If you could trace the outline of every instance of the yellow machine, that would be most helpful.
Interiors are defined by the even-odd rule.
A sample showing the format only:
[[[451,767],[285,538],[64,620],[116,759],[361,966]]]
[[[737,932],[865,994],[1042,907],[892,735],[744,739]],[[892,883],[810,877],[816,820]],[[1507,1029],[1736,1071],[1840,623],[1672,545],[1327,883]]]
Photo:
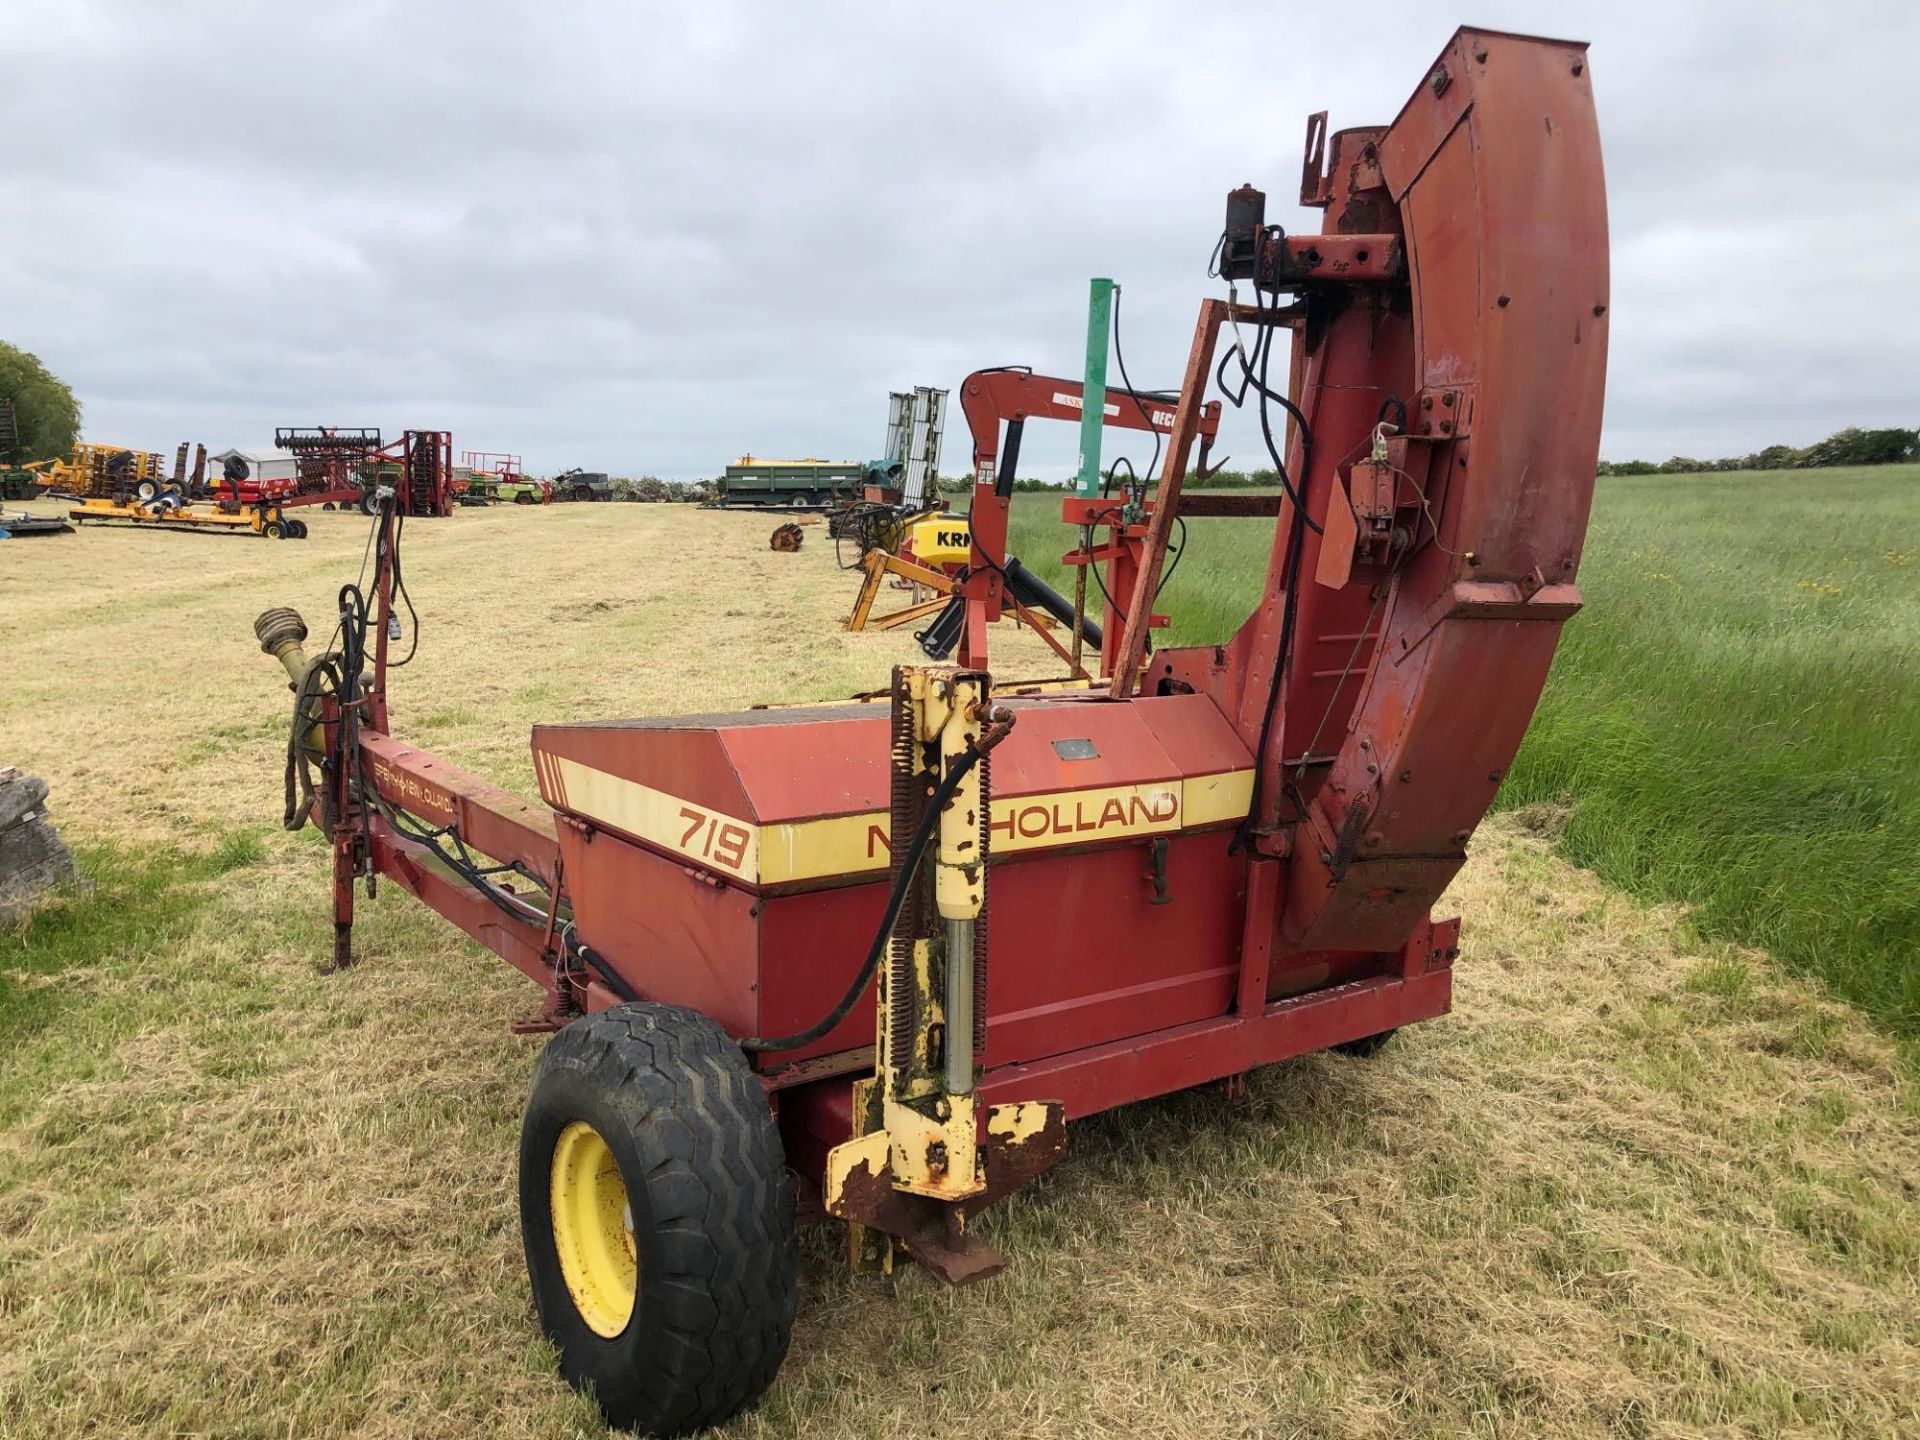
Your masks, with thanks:
[[[920,636],[922,646],[931,657],[947,654],[958,634],[949,627],[963,614],[956,601],[957,579],[940,567],[965,567],[974,551],[969,517],[933,511],[906,522],[905,536],[911,560],[878,545],[868,550],[860,563],[865,575],[846,628],[851,631],[895,628],[923,618],[933,622]],[[1032,591],[1010,584],[1002,602],[1017,622],[1026,625],[1078,674],[1083,673],[1070,650],[1053,634],[1060,618],[1031,603]],[[889,576],[897,587],[909,591],[908,604],[878,616],[872,611]]]
[[[113,500],[127,495],[149,500],[159,494],[166,483],[165,461],[160,454],[105,443],[76,442],[67,460],[44,461],[29,467],[38,471],[37,483],[45,490],[64,490],[87,498]]]
[[[262,504],[228,511],[220,509],[198,510],[174,502],[170,496],[158,500],[120,504],[108,499],[89,498],[69,511],[69,519],[76,525],[84,523],[126,524],[171,532],[196,531],[207,533],[249,534],[271,539],[304,539],[308,532],[304,521],[284,516],[278,504]]]
[[[926,565],[964,565],[971,559],[972,543],[970,521],[967,516],[938,511],[915,520],[907,527],[914,557]]]

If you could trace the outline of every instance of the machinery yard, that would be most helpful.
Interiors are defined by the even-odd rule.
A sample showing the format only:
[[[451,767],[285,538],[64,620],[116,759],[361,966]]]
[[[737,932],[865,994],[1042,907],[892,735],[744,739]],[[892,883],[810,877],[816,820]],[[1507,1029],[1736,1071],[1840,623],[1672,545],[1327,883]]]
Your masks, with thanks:
[[[1261,1072],[1238,1103],[1196,1092],[1075,1124],[1071,1160],[985,1217],[986,1236],[1015,1260],[987,1289],[952,1290],[909,1268],[890,1282],[847,1273],[832,1226],[803,1230],[800,1319],[780,1382],[724,1434],[884,1436],[935,1425],[1020,1435],[1562,1431],[1896,1433],[1920,1424],[1920,1228],[1913,1184],[1920,1133],[1910,1074],[1886,1032],[1755,954],[1689,939],[1682,915],[1625,900],[1553,854],[1554,812],[1538,805],[1487,822],[1446,900],[1467,925],[1455,1011],[1364,1062],[1324,1053]],[[193,566],[116,574],[123,550],[23,542],[6,551],[7,583],[32,585],[41,619],[0,639],[0,741],[52,780],[55,816],[98,886],[41,914],[7,949],[0,1007],[0,1434],[248,1433],[418,1435],[596,1433],[592,1405],[553,1381],[551,1354],[529,1327],[512,1188],[514,1136],[538,1044],[507,1033],[530,1002],[525,982],[403,897],[362,906],[354,970],[316,974],[330,931],[313,883],[325,846],[274,826],[285,724],[247,630],[261,604],[290,600],[322,615],[367,542],[359,515],[322,514],[304,546],[192,545]],[[408,582],[424,613],[421,657],[396,683],[414,737],[494,782],[530,793],[526,729],[544,719],[659,713],[697,693],[714,708],[845,695],[915,652],[905,633],[843,633],[849,581],[825,546],[771,553],[763,519],[665,507],[558,506],[467,513],[411,547]],[[453,619],[476,567],[511,542],[522,562],[496,573],[488,627]],[[993,641],[1002,674],[1036,673],[1052,657],[1023,629],[1003,625]],[[592,593],[556,592],[549,568],[585,551],[600,561]],[[142,640],[159,623],[202,637],[191,665]],[[681,665],[605,665],[609,651],[647,656],[671,634]],[[173,538],[126,534],[123,545],[184,554]],[[1595,564],[1609,564],[1604,485]]]

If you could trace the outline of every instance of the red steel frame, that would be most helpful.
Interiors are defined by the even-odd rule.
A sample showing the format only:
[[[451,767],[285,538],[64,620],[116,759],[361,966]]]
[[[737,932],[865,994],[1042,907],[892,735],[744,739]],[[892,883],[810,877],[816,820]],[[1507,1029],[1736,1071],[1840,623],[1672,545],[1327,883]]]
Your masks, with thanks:
[[[284,509],[325,504],[357,506],[362,498],[362,489],[355,481],[355,473],[377,453],[361,444],[344,442],[338,450],[327,449],[295,451],[297,474],[294,479],[279,481],[252,480],[235,483],[223,480],[216,485],[216,498],[236,499],[241,503],[253,503],[261,499],[272,500]],[[331,436],[337,427],[316,427]],[[354,436],[363,436],[369,432],[355,431]],[[371,432],[377,443],[378,432]]]
[[[409,508],[405,483],[397,487],[403,512],[444,517],[451,514],[453,490],[450,432],[408,430],[398,439],[371,449],[355,446],[299,453],[300,474],[296,479],[271,481],[252,479],[236,483],[223,479],[215,484],[214,499],[230,505],[271,502],[283,509],[326,504],[358,506],[366,493],[355,477],[361,470],[386,462],[400,465],[402,481],[417,451],[424,452],[437,479],[428,506],[417,510]]]
[[[1136,535],[1118,534],[1107,559],[1125,615],[1106,696],[1015,699],[1020,721],[997,754],[993,791],[1011,835],[1029,812],[1058,845],[993,855],[993,969],[982,1099],[1059,1099],[1076,1116],[1217,1079],[1441,1014],[1449,1007],[1458,922],[1430,918],[1530,719],[1574,590],[1597,460],[1606,357],[1608,288],[1604,186],[1584,45],[1461,29],[1390,127],[1310,134],[1303,202],[1326,211],[1321,236],[1263,238],[1260,265],[1301,296],[1291,307],[1203,304],[1155,505]],[[796,880],[729,875],[748,836],[728,815],[765,827],[866,813],[886,784],[885,716],[844,707],[536,730],[544,806],[530,805],[390,737],[384,662],[392,576],[377,577],[377,663],[361,716],[360,761],[377,795],[531,876],[523,913],[504,914],[358,802],[347,775],[334,773],[336,918],[342,960],[364,860],[547,987],[546,1027],[616,999],[563,942],[570,925],[627,984],[647,997],[701,1004],[736,1035],[822,1014],[845,983],[879,915],[884,867]],[[1316,443],[1292,434],[1287,463],[1319,524],[1345,499],[1370,444],[1384,445],[1397,499],[1417,498],[1433,529],[1391,566],[1355,559],[1342,584],[1319,583],[1322,537],[1310,533],[1290,566],[1291,502],[1280,504],[1263,600],[1230,643],[1146,654],[1150,605],[1173,515],[1203,513],[1180,492],[1221,325],[1286,325],[1293,335],[1293,390]],[[808,1178],[849,1131],[850,1077],[871,1067],[871,1007],[809,1051],[753,1057],[774,1097],[791,1163]],[[1138,786],[1252,771],[1258,800],[1250,818],[1104,842],[1070,791],[1066,741],[1095,749],[1094,782]],[[621,819],[589,818],[555,777],[569,764],[635,788],[671,785],[693,823],[676,847]],[[1379,432],[1384,396],[1404,405],[1404,434]]]
[[[462,465],[475,474],[485,474],[504,481],[519,480],[523,472],[523,464],[521,455],[504,452],[489,452],[467,451],[462,453]]]
[[[974,486],[969,515],[974,556],[957,590],[967,607],[957,663],[964,668],[988,665],[988,626],[1013,604],[1000,572],[1005,563],[1009,513],[1025,422],[1033,418],[1079,423],[1085,399],[1082,381],[1035,374],[1025,369],[1001,368],[974,372],[962,383],[961,402],[973,441]],[[1178,407],[1163,397],[1109,388],[1103,423],[1111,427],[1172,434]],[[1201,445],[1199,463],[1202,473],[1222,414],[1219,400],[1201,404],[1195,432]],[[1118,616],[1106,615],[1107,633],[1113,633]]]

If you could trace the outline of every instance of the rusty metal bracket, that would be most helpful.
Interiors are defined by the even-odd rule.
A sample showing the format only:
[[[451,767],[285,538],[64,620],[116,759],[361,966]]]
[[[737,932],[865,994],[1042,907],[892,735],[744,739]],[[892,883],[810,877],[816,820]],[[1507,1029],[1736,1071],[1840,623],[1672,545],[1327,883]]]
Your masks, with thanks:
[[[1328,111],[1319,111],[1308,116],[1306,129],[1299,203],[1304,208],[1326,208],[1331,200],[1329,177],[1325,170]]]
[[[828,1214],[892,1238],[916,1260],[949,1284],[966,1284],[989,1278],[1004,1268],[1005,1258],[968,1228],[969,1217],[1029,1183],[1062,1159],[1066,1149],[1065,1106],[1054,1101],[1028,1101],[991,1106],[987,1112],[978,1154],[984,1187],[962,1204],[951,1204],[896,1188],[886,1131],[876,1131],[832,1150],[823,1198]]]

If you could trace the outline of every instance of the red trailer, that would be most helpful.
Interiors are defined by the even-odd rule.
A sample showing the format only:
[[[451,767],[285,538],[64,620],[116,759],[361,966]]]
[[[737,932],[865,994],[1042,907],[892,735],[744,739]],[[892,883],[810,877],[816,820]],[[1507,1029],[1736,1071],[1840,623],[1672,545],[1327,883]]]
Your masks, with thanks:
[[[1459,925],[1431,914],[1516,750],[1569,615],[1595,475],[1609,327],[1605,192],[1584,45],[1461,29],[1390,124],[1328,134],[1312,120],[1301,202],[1325,211],[1317,234],[1284,234],[1250,186],[1233,193],[1215,255],[1229,298],[1204,300],[1156,494],[1144,516],[1069,500],[1068,523],[1094,525],[1114,610],[1108,683],[1097,689],[998,686],[978,668],[902,667],[888,701],[538,726],[531,737],[538,805],[458,771],[392,733],[386,656],[402,578],[398,517],[382,510],[373,593],[348,590],[342,651],[308,661],[297,615],[269,611],[256,628],[298,689],[289,765],[289,824],[317,805],[333,851],[336,960],[349,961],[355,887],[387,877],[535,979],[546,1001],[520,1028],[552,1031],[528,1104],[520,1155],[523,1235],[535,1302],[565,1371],[619,1424],[674,1435],[717,1422],[760,1395],[782,1362],[794,1310],[794,1205],[846,1222],[850,1258],[882,1266],[908,1255],[947,1280],[978,1279],[1002,1263],[972,1228],[978,1211],[1060,1158],[1070,1120],[1335,1045],[1361,1052],[1449,1008]],[[1148,653],[1151,606],[1187,466],[1213,379],[1229,396],[1294,419],[1262,599],[1230,643]],[[1289,392],[1266,378],[1279,337],[1293,349]]]

